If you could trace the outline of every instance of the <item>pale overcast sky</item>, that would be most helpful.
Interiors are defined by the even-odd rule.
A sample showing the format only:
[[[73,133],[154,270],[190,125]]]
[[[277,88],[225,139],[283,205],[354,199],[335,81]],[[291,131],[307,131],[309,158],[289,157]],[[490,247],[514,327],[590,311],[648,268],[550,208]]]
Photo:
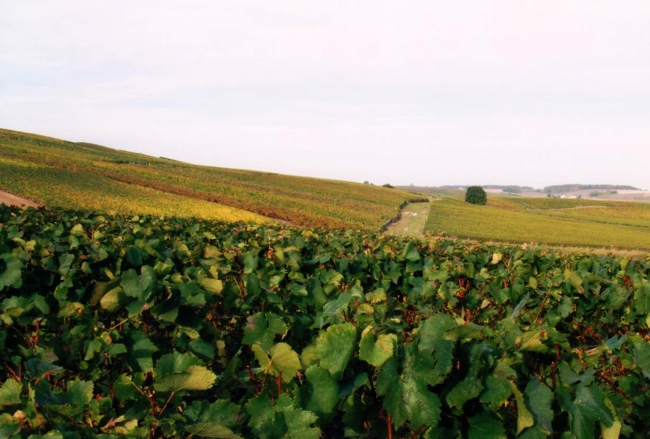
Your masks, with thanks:
[[[203,164],[363,182],[424,185],[465,184],[517,184],[537,187],[565,183],[631,184],[650,190],[650,0],[427,1],[243,1],[130,1],[30,1],[0,0],[0,127],[81,141]]]

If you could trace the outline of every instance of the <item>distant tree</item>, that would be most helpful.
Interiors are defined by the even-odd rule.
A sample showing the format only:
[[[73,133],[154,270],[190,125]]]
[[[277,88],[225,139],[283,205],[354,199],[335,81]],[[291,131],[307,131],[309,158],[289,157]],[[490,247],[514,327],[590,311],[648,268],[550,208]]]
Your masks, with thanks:
[[[485,191],[482,187],[478,186],[469,186],[466,192],[465,201],[472,204],[483,205],[487,204],[487,196]]]
[[[383,185],[381,186],[383,187],[388,188],[392,188],[390,189],[394,188],[393,186],[387,183]]]

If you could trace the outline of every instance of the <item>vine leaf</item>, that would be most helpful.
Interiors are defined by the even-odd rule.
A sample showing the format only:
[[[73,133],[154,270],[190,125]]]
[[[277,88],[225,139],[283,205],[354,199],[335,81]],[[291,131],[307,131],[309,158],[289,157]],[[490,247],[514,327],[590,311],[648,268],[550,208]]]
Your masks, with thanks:
[[[287,326],[282,318],[273,313],[265,313],[260,312],[248,317],[246,326],[244,328],[244,333],[243,344],[251,344],[259,343],[264,351],[268,351],[272,347],[274,339],[278,335],[286,334]]]
[[[377,384],[377,393],[385,394],[383,406],[392,416],[395,427],[401,427],[407,420],[418,429],[421,425],[436,426],[440,420],[441,408],[441,402],[438,396],[428,390],[425,373],[413,369],[412,361],[407,362],[407,366],[402,373],[398,375],[398,360],[394,357],[386,362],[378,377]]]
[[[299,356],[287,343],[278,343],[271,347],[267,354],[260,344],[255,344],[251,348],[260,365],[265,371],[273,376],[278,376],[282,373],[282,380],[287,383],[291,381],[302,368]]]
[[[0,291],[7,287],[11,287],[20,288],[22,285],[21,269],[24,267],[21,261],[10,254],[0,255]]]
[[[231,430],[240,425],[242,416],[241,409],[239,406],[227,400],[218,400],[211,404],[206,401],[196,401],[189,407],[185,410],[184,415],[192,422],[185,427],[186,432],[198,436],[223,439],[238,439],[242,438]]]
[[[528,384],[524,392],[524,399],[528,402],[528,406],[533,415],[536,424],[531,428],[525,430],[521,437],[523,439],[533,439],[549,437],[553,434],[552,422],[554,417],[554,413],[552,407],[554,396],[552,391],[538,379],[534,378]]]
[[[339,388],[337,384],[332,378],[330,373],[325,369],[313,366],[306,370],[305,374],[309,384],[309,393],[306,399],[306,409],[321,416],[326,415],[332,415],[336,406],[339,401]]]
[[[519,390],[516,385],[513,381],[509,381],[510,386],[515,397],[517,404],[518,415],[517,426],[517,433],[518,435],[524,430],[529,427],[533,426],[535,422],[533,415],[528,409],[524,401],[524,396]]]
[[[321,332],[316,342],[316,350],[321,362],[321,366],[329,370],[335,380],[339,381],[354,351],[357,334],[355,326],[349,323],[337,325],[330,325],[325,332]]]
[[[21,430],[20,422],[8,413],[0,414],[0,437],[5,438],[13,437],[16,434]]]
[[[216,381],[216,375],[205,367],[198,365],[199,360],[190,354],[181,354],[176,352],[165,355],[159,359],[156,365],[154,387],[156,391],[163,392],[177,392],[187,390],[207,390],[213,387]]]
[[[5,406],[21,404],[20,394],[21,394],[23,387],[19,382],[13,379],[7,379],[0,389],[0,406]]]
[[[157,379],[154,384],[154,388],[158,391],[163,392],[177,392],[185,390],[207,390],[213,387],[217,378],[215,374],[203,366],[190,366],[183,372],[169,374]]]
[[[397,336],[394,334],[380,334],[376,341],[372,330],[372,326],[368,326],[363,332],[360,344],[359,358],[378,368],[379,368],[390,358],[394,355],[394,349],[397,342]]]
[[[426,320],[420,330],[420,334],[418,346],[420,351],[433,352],[433,357],[435,360],[435,370],[441,377],[449,374],[452,368],[453,356],[455,343],[445,338],[445,332],[457,327],[456,322],[450,317],[444,314],[437,314]]]
[[[295,407],[292,400],[285,394],[281,395],[273,405],[267,393],[265,392],[252,399],[250,399],[246,405],[246,409],[251,417],[248,424],[256,437],[273,438],[318,439],[322,436],[320,428],[311,426],[319,419],[314,413]]]
[[[610,427],[614,424],[615,420],[611,410],[605,405],[605,396],[601,390],[596,385],[588,386],[580,384],[577,389],[575,398],[569,412],[571,416],[571,429],[576,438],[581,439],[593,438],[595,434],[595,423],[599,421],[606,427]]]
[[[468,435],[469,439],[506,439],[507,437],[502,423],[498,421],[487,413],[483,412],[478,415],[471,418],[469,422],[469,430]]]
[[[241,437],[228,428],[221,425],[216,424],[202,423],[197,423],[195,424],[187,425],[185,428],[186,432],[196,436],[212,438],[223,439],[241,439]]]
[[[208,292],[212,294],[218,295],[222,293],[223,287],[223,283],[221,280],[209,278],[204,278],[199,281],[199,285]]]
[[[100,300],[100,306],[104,309],[110,312],[115,312],[123,308],[123,306],[133,300],[133,299],[126,295],[121,287],[115,287],[106,293]]]

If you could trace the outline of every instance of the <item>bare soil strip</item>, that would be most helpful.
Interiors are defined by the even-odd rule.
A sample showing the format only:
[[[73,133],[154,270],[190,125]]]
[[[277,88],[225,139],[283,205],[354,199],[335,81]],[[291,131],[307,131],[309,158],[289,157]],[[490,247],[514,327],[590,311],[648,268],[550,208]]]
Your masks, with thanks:
[[[0,190],[0,204],[5,204],[11,206],[15,206],[27,208],[28,207],[38,207],[39,205],[32,201]]]
[[[400,236],[421,237],[424,233],[424,228],[429,214],[431,203],[427,202],[428,203],[412,203],[405,206],[401,213],[401,219],[389,226],[385,233],[389,235]]]

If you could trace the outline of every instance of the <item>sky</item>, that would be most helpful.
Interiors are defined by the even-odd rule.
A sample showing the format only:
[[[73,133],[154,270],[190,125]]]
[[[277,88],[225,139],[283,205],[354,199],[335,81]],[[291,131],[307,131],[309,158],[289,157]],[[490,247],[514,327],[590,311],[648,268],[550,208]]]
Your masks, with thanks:
[[[428,186],[482,184],[513,184],[537,187],[563,183],[624,184],[650,189],[650,3],[646,0],[538,0],[414,0],[407,2],[372,0],[345,1],[97,0],[0,0],[0,127],[171,158],[199,164],[380,184]]]

